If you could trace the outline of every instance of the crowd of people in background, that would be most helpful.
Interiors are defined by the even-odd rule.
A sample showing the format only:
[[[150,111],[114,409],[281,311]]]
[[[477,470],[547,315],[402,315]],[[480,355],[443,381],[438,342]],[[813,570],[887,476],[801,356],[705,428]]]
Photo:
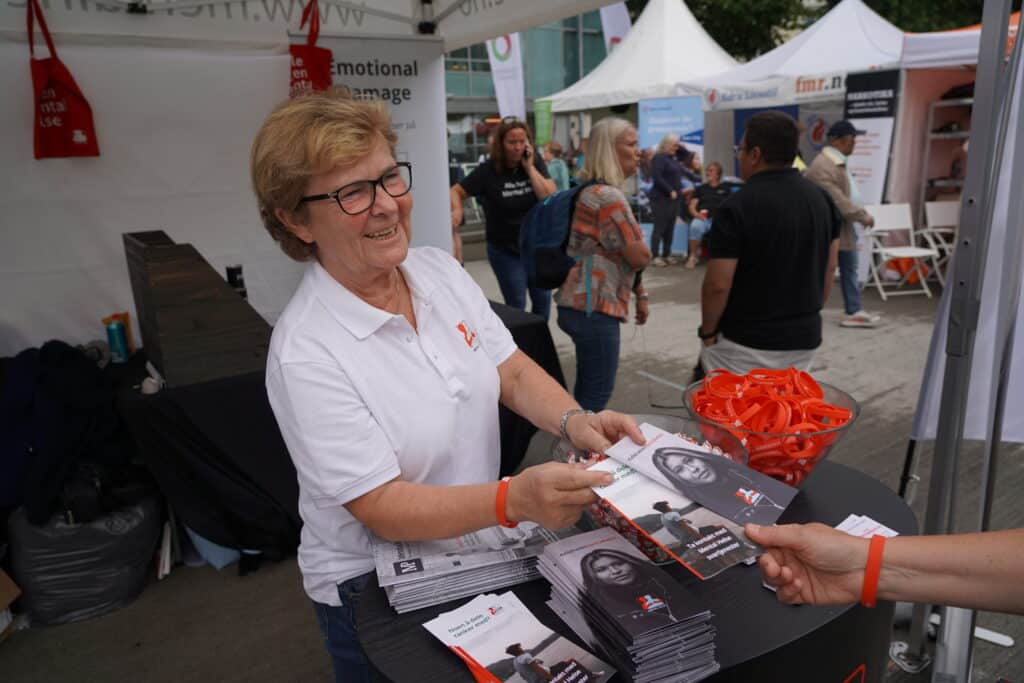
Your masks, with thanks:
[[[579,193],[566,251],[577,262],[555,295],[559,326],[574,340],[577,369],[574,396],[586,410],[602,410],[611,398],[618,363],[620,324],[629,320],[631,300],[635,296],[635,322],[643,325],[650,312],[640,276],[643,268],[682,265],[689,270],[706,264],[701,291],[702,324],[697,331],[701,344],[694,380],[715,367],[742,373],[756,367],[808,367],[822,339],[821,310],[829,295],[837,267],[846,315],[839,324],[845,327],[874,327],[880,317],[862,310],[858,277],[857,231],[873,226],[846,163],[861,132],[846,120],[834,124],[828,131],[828,145],[805,167],[799,154],[800,125],[785,113],[763,112],[750,118],[735,153],[738,176],[727,176],[720,160],[706,163],[674,133],[666,134],[654,148],[638,149],[636,130],[622,118],[601,119],[570,153],[554,140],[535,155],[532,134],[525,122],[506,118],[490,135],[490,151],[468,176],[451,179],[452,226],[457,243],[464,199],[479,198],[486,222],[487,255],[507,304],[525,310],[528,291],[533,312],[548,318],[552,292],[529,287],[517,242],[523,218],[533,205],[583,182],[598,182]],[[624,182],[634,176],[632,197],[623,193]],[[650,225],[649,241],[645,246],[642,224]]]

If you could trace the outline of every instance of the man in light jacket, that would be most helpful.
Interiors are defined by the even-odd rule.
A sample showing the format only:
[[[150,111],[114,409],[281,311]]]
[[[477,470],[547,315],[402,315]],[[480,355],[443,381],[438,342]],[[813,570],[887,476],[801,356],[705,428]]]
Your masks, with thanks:
[[[839,324],[844,327],[875,327],[881,317],[865,312],[861,306],[860,285],[858,281],[858,255],[855,222],[871,228],[874,224],[874,219],[862,206],[857,185],[848,168],[847,160],[854,150],[857,136],[865,133],[846,120],[841,120],[831,126],[827,134],[829,143],[814,160],[804,173],[807,178],[827,191],[841,213],[843,220],[840,236],[838,258],[841,288],[846,316]]]

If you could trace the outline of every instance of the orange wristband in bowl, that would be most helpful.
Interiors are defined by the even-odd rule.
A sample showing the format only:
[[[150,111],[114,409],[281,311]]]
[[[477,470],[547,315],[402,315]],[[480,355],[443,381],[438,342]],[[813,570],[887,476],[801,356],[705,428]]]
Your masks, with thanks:
[[[510,522],[505,515],[507,495],[511,477],[505,476],[499,482],[495,501],[496,515],[498,521],[501,526],[508,528],[514,528],[518,526],[518,522]]]
[[[865,569],[861,600],[861,604],[865,607],[873,608],[876,604],[876,596],[885,541],[885,536],[875,535],[871,539],[867,561]]]

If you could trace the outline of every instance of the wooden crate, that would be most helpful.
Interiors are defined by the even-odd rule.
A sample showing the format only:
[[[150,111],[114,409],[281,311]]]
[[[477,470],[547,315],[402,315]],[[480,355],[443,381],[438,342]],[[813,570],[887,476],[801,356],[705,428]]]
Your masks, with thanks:
[[[180,386],[264,370],[271,331],[271,327],[220,275],[190,244],[176,244],[162,231],[124,233],[123,238],[138,319],[147,356],[163,375],[169,386]]]

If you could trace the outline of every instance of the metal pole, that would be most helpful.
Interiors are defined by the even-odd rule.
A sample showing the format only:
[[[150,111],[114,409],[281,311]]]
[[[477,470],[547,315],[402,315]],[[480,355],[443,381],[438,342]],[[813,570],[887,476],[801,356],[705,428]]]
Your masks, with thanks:
[[[916,440],[911,438],[908,443],[903,469],[900,479],[898,493],[909,505],[912,501],[911,497],[907,496],[910,481],[918,479],[917,475],[913,474],[915,457]]]
[[[1002,261],[998,279],[999,283],[992,376],[997,379],[994,391],[990,388],[987,404],[993,407],[987,430],[987,445],[981,485],[978,530],[986,528],[991,506],[991,497],[1002,426],[1016,319],[1016,311],[1020,282],[1020,239],[1019,220],[1020,196],[1016,190],[1024,165],[1024,141],[1020,133],[1021,109],[1019,105],[1018,72],[1021,55],[1021,45],[1017,43],[1008,64],[1004,67],[999,92],[1004,93],[1002,126],[999,131],[1000,149],[1004,149],[1008,132],[1014,130],[1014,150],[1011,157],[1012,163],[1006,184],[1000,182],[1003,169],[1002,158],[997,159],[990,190],[989,231],[995,218],[996,200],[1000,184],[1011,193],[1003,227]],[[973,638],[976,611],[959,608],[945,608],[936,648],[934,680],[954,679],[965,683],[970,680]]]
[[[992,496],[1009,384],[1009,375],[1013,358],[1019,309],[1024,220],[1024,194],[1015,191],[1024,181],[1024,135],[1021,128],[1024,123],[1024,109],[1019,103],[1024,87],[1017,73],[1022,59],[1021,46],[1017,44],[1009,67],[1010,77],[1017,81],[1010,84],[1011,99],[1018,101],[1016,119],[1011,116],[1010,129],[1016,131],[1013,154],[1013,162],[1008,187],[1012,189],[1006,219],[1001,278],[1003,285],[1000,291],[995,350],[993,361],[993,376],[999,378],[996,387],[990,435],[987,444],[986,465],[983,469],[983,504],[978,523],[979,531],[989,530]],[[1018,36],[1024,25],[1023,19],[1018,26]]]
[[[974,138],[964,190],[957,250],[946,286],[953,287],[950,303],[945,368],[935,448],[923,534],[946,534],[952,529],[954,486],[957,475],[957,458],[962,444],[974,340],[977,324],[992,210],[993,181],[1001,154],[1003,107],[1006,90],[999,91],[1010,9],[1009,3],[998,0],[985,0],[971,130]],[[915,606],[905,659],[927,660],[925,651],[927,620],[930,607],[924,604]]]

